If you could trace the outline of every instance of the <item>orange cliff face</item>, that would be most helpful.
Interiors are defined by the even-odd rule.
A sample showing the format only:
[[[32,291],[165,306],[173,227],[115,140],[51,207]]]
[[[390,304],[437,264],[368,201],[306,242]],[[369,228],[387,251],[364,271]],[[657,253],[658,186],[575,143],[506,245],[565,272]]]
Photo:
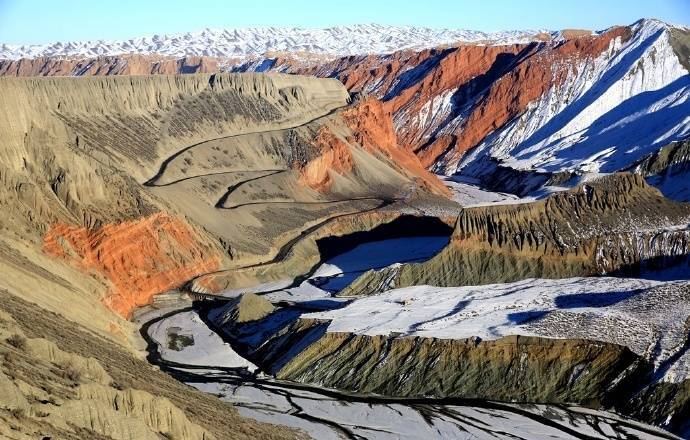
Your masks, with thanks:
[[[46,253],[65,260],[87,271],[94,271],[109,281],[111,287],[103,302],[124,318],[129,318],[135,308],[150,303],[154,295],[179,286],[197,275],[217,270],[221,263],[221,256],[195,240],[193,229],[183,221],[164,213],[157,213],[147,217],[118,224],[113,224],[90,230],[77,225],[56,224],[44,236],[43,248]]]
[[[418,159],[413,153],[399,147],[391,113],[382,102],[374,98],[366,98],[357,102],[341,113],[343,120],[350,130],[352,135],[344,140],[335,135],[327,125],[320,129],[313,144],[319,154],[300,168],[300,183],[322,193],[330,192],[334,179],[334,173],[345,175],[353,171],[354,163],[349,144],[357,144],[373,155],[381,155],[396,165],[402,173],[412,177],[425,188],[437,194],[449,196],[449,190],[437,177],[424,168]]]
[[[576,73],[578,61],[597,57],[608,48],[612,40],[619,37],[626,41],[631,35],[628,27],[616,27],[601,35],[573,38],[552,49],[540,51],[522,61],[509,71],[491,84],[487,92],[469,114],[464,124],[452,135],[439,137],[418,153],[423,163],[429,167],[440,155],[452,148],[454,154],[461,154],[477,145],[488,135],[525,111],[529,104],[539,99],[551,89],[562,84],[571,72]]]
[[[352,132],[356,142],[371,153],[381,153],[409,175],[413,177],[427,189],[439,195],[450,196],[450,190],[434,175],[427,170],[413,153],[399,146],[396,132],[393,125],[392,113],[389,108],[380,101],[373,98],[366,98],[343,112],[343,117]]]
[[[342,175],[349,173],[353,167],[353,158],[349,146],[341,139],[333,134],[332,130],[327,126],[323,126],[319,131],[312,145],[319,151],[317,156],[309,160],[305,165],[300,167],[300,183],[322,193],[326,193],[330,191],[334,181],[333,172]]]

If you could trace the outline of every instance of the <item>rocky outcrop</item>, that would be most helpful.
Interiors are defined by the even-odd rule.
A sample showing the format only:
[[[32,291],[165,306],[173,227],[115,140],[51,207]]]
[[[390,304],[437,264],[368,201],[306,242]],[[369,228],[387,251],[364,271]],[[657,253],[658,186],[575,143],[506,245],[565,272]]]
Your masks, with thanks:
[[[646,387],[627,403],[620,406],[620,411],[629,414],[639,420],[644,420],[660,426],[685,438],[690,435],[690,380],[685,380],[677,383],[660,382]]]
[[[223,258],[211,244],[200,242],[201,235],[184,222],[164,213],[160,213],[144,218],[114,225],[105,225],[96,229],[88,229],[77,225],[57,224],[50,228],[44,237],[43,250],[51,255],[65,260],[87,271],[93,271],[107,279],[112,287],[104,301],[111,308],[127,319],[135,308],[149,303],[155,294],[179,287],[195,276],[218,269]]]
[[[271,314],[276,309],[268,300],[251,292],[246,292],[228,302],[217,319],[220,325],[231,324],[243,324],[248,322],[260,320]]]
[[[670,177],[676,174],[687,172],[690,168],[690,140],[685,141],[676,142],[662,148],[649,156],[643,160],[632,169],[646,177],[661,176]]]
[[[361,393],[372,393],[395,397],[472,398],[506,401],[566,403],[576,403],[593,407],[606,407],[626,393],[628,387],[646,373],[648,366],[637,356],[624,347],[582,340],[562,340],[517,336],[506,337],[495,341],[453,340],[417,337],[369,336],[328,332],[273,373],[279,378],[309,383]],[[289,339],[282,339],[281,343],[288,343]]]
[[[665,199],[657,190],[646,184],[642,176],[629,174],[617,174],[584,184],[570,191],[555,194],[541,201],[523,204],[464,209],[458,218],[451,243],[435,257],[424,263],[406,264],[364,274],[339,294],[344,295],[370,294],[388,288],[425,284],[441,286],[455,286],[507,282],[528,278],[559,278],[596,275],[633,269],[642,264],[671,260],[690,253],[690,232],[687,228],[690,217],[690,206]]]
[[[446,197],[450,193],[440,180],[426,169],[415,155],[400,145],[393,124],[392,114],[379,100],[358,96],[353,105],[342,111],[341,115],[346,129],[344,137],[336,135],[330,127],[325,127],[320,130],[314,142],[314,147],[317,152],[315,157],[307,162],[300,170],[301,182],[318,191],[326,193],[330,191],[334,182],[334,173],[342,176],[352,172],[354,167],[354,161],[349,145],[357,145],[369,153],[391,163],[400,172],[410,177],[426,190]]]
[[[381,155],[391,161],[401,171],[414,178],[422,187],[431,192],[444,196],[449,196],[449,190],[438,178],[427,170],[416,156],[406,149],[399,140],[393,124],[393,113],[379,100],[370,97],[360,99],[356,104],[342,113],[343,119],[352,132],[356,144],[360,145],[365,149],[375,155]]]
[[[335,135],[330,127],[322,127],[313,142],[316,153],[314,157],[308,160],[304,166],[299,166],[300,178],[300,183],[322,193],[329,193],[332,189],[334,182],[335,174],[342,175],[350,173],[354,166],[354,161],[350,149],[345,140]]]
[[[687,180],[690,169],[690,140],[686,140],[672,143],[647,156],[634,166],[629,169],[634,172],[639,173],[645,177],[649,183],[657,188],[667,197],[677,200],[686,202],[690,201],[690,189],[684,184]]]

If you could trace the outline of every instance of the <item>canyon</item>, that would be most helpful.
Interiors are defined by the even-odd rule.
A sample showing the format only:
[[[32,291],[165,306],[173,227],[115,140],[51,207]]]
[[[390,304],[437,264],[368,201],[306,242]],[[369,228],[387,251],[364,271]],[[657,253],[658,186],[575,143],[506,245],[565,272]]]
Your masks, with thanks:
[[[690,438],[690,192],[688,185],[690,120],[690,29],[647,19],[595,32],[577,30],[484,32],[366,25],[316,30],[278,28],[219,30],[109,42],[95,41],[0,47],[0,298],[0,436],[11,438],[215,439],[230,438]]]

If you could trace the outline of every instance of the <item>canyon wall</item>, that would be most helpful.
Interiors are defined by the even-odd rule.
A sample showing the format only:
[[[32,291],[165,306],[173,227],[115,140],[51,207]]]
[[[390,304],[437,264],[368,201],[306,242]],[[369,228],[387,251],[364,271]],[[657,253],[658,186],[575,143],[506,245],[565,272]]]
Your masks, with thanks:
[[[344,296],[368,294],[398,287],[426,284],[440,286],[457,286],[516,281],[527,278],[565,278],[575,276],[592,276],[631,270],[648,263],[671,264],[674,258],[690,254],[690,237],[687,227],[690,217],[690,205],[665,199],[659,191],[647,184],[641,175],[615,174],[579,186],[569,191],[554,194],[541,201],[513,205],[466,208],[459,215],[450,244],[429,261],[368,271],[339,293]]]

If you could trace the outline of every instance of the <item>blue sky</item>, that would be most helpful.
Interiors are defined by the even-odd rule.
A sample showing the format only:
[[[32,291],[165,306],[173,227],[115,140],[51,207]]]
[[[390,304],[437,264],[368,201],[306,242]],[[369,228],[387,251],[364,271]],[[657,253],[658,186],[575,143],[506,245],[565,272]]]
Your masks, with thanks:
[[[187,1],[79,0],[36,0],[0,0],[0,43],[42,43],[56,41],[94,39],[123,39],[143,35],[192,31],[208,27],[288,26],[323,27],[343,24],[368,23],[463,28],[489,31],[511,29],[552,29],[575,28],[602,29],[615,24],[629,24],[643,17],[651,17],[682,24],[690,25],[690,0],[475,0],[471,1],[443,0],[331,0],[313,1],[299,0]]]

